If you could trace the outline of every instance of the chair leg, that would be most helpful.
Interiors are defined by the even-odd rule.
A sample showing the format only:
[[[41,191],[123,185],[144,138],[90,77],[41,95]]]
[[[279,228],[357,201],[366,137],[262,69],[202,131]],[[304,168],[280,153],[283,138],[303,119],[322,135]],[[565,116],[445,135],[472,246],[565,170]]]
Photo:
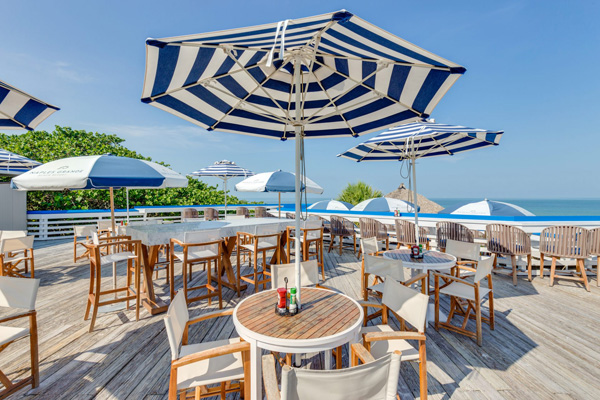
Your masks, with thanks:
[[[475,299],[475,303],[476,323],[477,339],[477,343],[481,348],[482,344],[482,328],[481,307],[481,302],[479,299]],[[465,317],[465,321],[467,321],[469,317]]]
[[[554,284],[555,275],[556,261],[556,257],[552,257],[551,271],[550,274],[550,286],[551,288]]]
[[[135,280],[136,302],[136,321],[139,321],[140,305],[141,295],[140,291],[141,287],[141,267],[139,258],[137,259],[135,263],[135,275],[134,282]]]
[[[576,263],[579,267],[581,275],[581,277],[583,281],[585,289],[589,292],[590,292],[589,281],[588,283],[587,275],[585,267],[585,260],[583,259],[577,259]]]
[[[333,247],[335,239],[335,235],[331,234],[330,235],[330,241],[328,249],[328,253],[330,253]]]
[[[102,269],[98,265],[95,272],[96,276],[95,277],[95,292],[93,296],[93,309],[92,314],[89,331],[90,333],[94,331],[93,330],[98,311],[99,304],[100,298],[101,284],[100,286],[101,280],[101,274],[100,270]]]
[[[512,271],[513,285],[516,286],[517,284],[517,260],[516,256],[512,255],[511,257]]]
[[[530,283],[532,280],[532,258],[531,254],[529,254],[527,255],[528,271],[528,279]]]
[[[544,277],[544,254],[542,253],[540,253],[540,278],[543,279]]]
[[[255,293],[258,293],[259,289],[258,278],[258,255],[258,251],[254,251],[253,253],[254,265],[254,279]]]
[[[420,400],[427,400],[428,396],[427,377],[427,373],[426,348],[425,341],[419,341],[419,368],[420,390]]]
[[[86,306],[86,310],[84,316],[84,320],[88,320],[91,307],[91,298],[93,294],[95,282],[94,283],[95,273],[94,268],[92,263],[90,261],[90,281],[88,297]]]
[[[209,295],[213,293],[211,291],[208,287],[211,283],[211,279],[212,275],[211,273],[212,269],[212,262],[213,261],[209,260],[207,262],[206,274],[207,274],[207,291]],[[212,305],[212,296],[209,296],[208,299],[208,304],[209,306]]]
[[[489,300],[488,302],[489,314],[489,320],[490,330],[494,330],[495,329],[495,325],[494,304],[494,300],[493,291],[491,291],[488,296]]]
[[[38,344],[38,339],[37,320],[35,312],[34,314],[30,316],[30,339],[31,361],[32,389],[38,387],[39,383],[39,367]]]
[[[342,369],[342,346],[340,346],[335,349],[335,355],[336,369]]]
[[[339,250],[339,254],[341,257],[342,253],[343,241],[344,237],[342,236],[340,236]]]
[[[222,268],[221,259],[220,257],[214,262],[216,262],[217,274],[217,281],[218,285],[217,287],[218,293],[219,309],[223,309],[222,292],[222,279],[221,274]]]

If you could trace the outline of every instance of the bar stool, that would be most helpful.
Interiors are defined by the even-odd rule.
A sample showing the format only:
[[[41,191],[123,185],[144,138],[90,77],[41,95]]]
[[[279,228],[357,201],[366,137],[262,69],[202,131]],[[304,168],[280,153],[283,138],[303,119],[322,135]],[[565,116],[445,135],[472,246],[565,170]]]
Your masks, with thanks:
[[[205,208],[204,211],[204,220],[207,221],[218,220],[219,218],[219,212],[214,208]]]
[[[141,241],[137,240],[132,240],[126,236],[116,236],[100,243],[98,236],[94,233],[93,238],[94,244],[85,246],[90,250],[90,284],[84,320],[88,319],[92,306],[93,308],[89,332],[93,331],[99,307],[102,306],[126,301],[129,309],[129,301],[135,299],[136,307],[136,321],[139,320],[140,297],[141,251]],[[101,280],[102,276],[102,265],[113,264],[113,289],[107,290],[102,290]],[[117,287],[116,283],[116,264],[121,261],[127,261],[126,274],[126,282],[125,286]],[[101,300],[101,296],[114,294],[114,298],[110,300]],[[132,272],[134,277],[134,288],[131,287],[131,276]],[[102,256],[102,250],[106,250],[109,254]],[[125,291],[125,296],[119,297],[118,294]],[[124,248],[128,251],[119,251]]]
[[[586,290],[590,291],[585,265],[585,260],[589,255],[589,232],[587,229],[575,226],[553,226],[543,229],[540,235],[540,243],[539,247],[540,255],[540,275],[543,279],[544,273],[544,257],[548,256],[552,257],[551,271],[550,276],[550,286],[553,287],[555,278],[566,279],[583,283]],[[556,260],[562,257],[576,259],[576,271],[556,271]]]
[[[74,236],[73,253],[74,257],[73,261],[76,262],[82,258],[87,258],[89,255],[89,250],[86,248],[85,252],[81,255],[77,255],[77,251],[78,245],[83,246],[83,244],[92,244],[92,235],[97,229],[95,225],[73,225],[74,232]],[[79,239],[83,237],[85,239]]]
[[[300,237],[301,247],[302,261],[308,261],[310,257],[316,257],[316,260],[321,269],[322,280],[325,280],[323,257],[323,234],[324,232],[322,220],[308,220],[303,222],[303,226],[301,229],[301,239]],[[288,239],[287,244],[287,252],[291,260],[292,250],[292,240],[295,240],[295,227],[291,226],[287,226],[287,235]],[[314,243],[314,251],[311,251],[311,247]]]
[[[219,309],[222,309],[222,282],[221,278],[222,260],[222,245],[223,241],[220,235],[220,231],[216,229],[214,230],[205,230],[185,233],[183,242],[179,240],[172,238],[170,242],[170,265],[171,281],[170,288],[171,300],[174,296],[174,262],[177,260],[182,262],[182,271],[184,295],[188,304],[208,298],[208,305],[212,305],[212,298],[217,296],[219,304]],[[189,286],[188,269],[191,276],[193,266],[198,264],[206,264],[206,283],[196,286]],[[191,292],[202,289],[207,289],[207,294],[195,296],[190,295]],[[217,280],[217,288],[213,284],[212,266],[213,261],[215,266],[215,273]],[[175,252],[175,245],[182,246],[182,252]]]
[[[255,292],[259,292],[259,285],[263,285],[264,290],[270,281],[270,266],[267,262],[266,256],[266,252],[272,250],[275,252],[275,263],[280,264],[280,246],[281,234],[278,224],[270,224],[266,225],[257,225],[254,233],[240,232],[237,233],[237,264],[238,288],[242,280],[255,286]],[[242,253],[249,253],[249,266],[252,267],[252,261],[254,261],[253,267],[254,271],[252,274],[240,275],[240,269],[241,265],[240,260]],[[262,253],[262,269],[258,269],[258,253]],[[258,279],[260,274],[263,279]]]

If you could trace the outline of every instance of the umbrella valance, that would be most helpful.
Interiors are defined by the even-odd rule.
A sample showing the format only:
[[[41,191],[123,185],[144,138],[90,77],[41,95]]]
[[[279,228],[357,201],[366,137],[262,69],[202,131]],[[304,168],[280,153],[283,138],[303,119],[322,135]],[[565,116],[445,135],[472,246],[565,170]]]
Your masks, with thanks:
[[[31,130],[35,129],[39,124],[53,113],[59,109],[20,90],[1,81],[0,82],[0,130],[24,129]]]

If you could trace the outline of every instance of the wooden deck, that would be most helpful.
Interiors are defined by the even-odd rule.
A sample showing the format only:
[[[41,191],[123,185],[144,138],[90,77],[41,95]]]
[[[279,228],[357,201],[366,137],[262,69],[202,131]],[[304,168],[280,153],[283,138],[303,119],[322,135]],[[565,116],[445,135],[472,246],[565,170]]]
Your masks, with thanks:
[[[492,331],[484,324],[484,346],[480,348],[469,338],[429,326],[427,333],[428,381],[430,399],[485,399],[589,399],[600,398],[600,292],[593,277],[591,294],[575,283],[560,280],[553,288],[549,288],[549,279],[536,278],[532,284],[521,278],[515,288],[508,277],[497,275],[494,279],[496,314],[496,330]],[[94,333],[88,333],[89,321],[83,321],[90,266],[84,261],[72,263],[72,242],[67,241],[36,242],[36,276],[42,280],[37,303],[40,344],[40,385],[36,390],[24,389],[10,399],[167,399],[170,354],[162,315],[151,316],[143,309],[138,323],[132,310],[99,314]],[[350,296],[359,297],[360,265],[350,251],[345,251],[341,257],[335,251],[326,255],[326,284],[339,288]],[[0,355],[0,367],[13,379],[28,373],[28,341],[21,341],[12,345]],[[208,341],[237,335],[230,318],[221,318],[198,326],[192,332],[189,342]],[[403,363],[398,387],[403,400],[418,397],[419,385],[417,367],[409,363]],[[232,290],[223,289],[226,307],[234,307],[239,300]],[[214,309],[202,303],[191,308],[192,316]],[[319,355],[309,355],[308,364],[318,369],[322,361]],[[158,285],[165,283],[162,272]],[[194,279],[202,279],[202,273],[197,273]],[[253,293],[251,285],[245,294]],[[124,267],[119,270],[124,280]],[[447,310],[446,300],[441,306]],[[346,348],[344,355],[347,364]]]

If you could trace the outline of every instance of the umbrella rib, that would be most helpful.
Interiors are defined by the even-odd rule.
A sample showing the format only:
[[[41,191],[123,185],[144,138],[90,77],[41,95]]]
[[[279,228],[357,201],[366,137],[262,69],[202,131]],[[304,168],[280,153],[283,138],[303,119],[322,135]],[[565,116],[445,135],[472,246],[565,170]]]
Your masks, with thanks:
[[[333,54],[331,53],[320,53],[319,56],[325,57],[329,57],[337,59],[341,59],[355,61],[369,61],[374,62],[383,61],[389,65],[393,65],[413,67],[427,68],[432,69],[445,71],[452,72],[452,68],[443,66],[437,66],[429,64],[417,63],[406,62],[396,61],[389,59],[368,59],[357,57],[353,57]]]
[[[5,116],[8,119],[16,123],[22,127],[23,129],[27,129],[26,125],[25,125],[7,114],[1,111],[0,110],[0,114]]]
[[[356,83],[356,84],[364,87],[370,91],[395,103],[400,105],[405,108],[415,113],[419,116],[423,116],[423,113],[418,111],[402,102],[391,97],[386,94],[380,92],[373,88],[366,86],[362,81],[358,81],[351,77],[336,70],[325,64],[315,61],[315,62],[324,67],[342,76],[343,77]],[[375,73],[379,71],[373,72]]]

